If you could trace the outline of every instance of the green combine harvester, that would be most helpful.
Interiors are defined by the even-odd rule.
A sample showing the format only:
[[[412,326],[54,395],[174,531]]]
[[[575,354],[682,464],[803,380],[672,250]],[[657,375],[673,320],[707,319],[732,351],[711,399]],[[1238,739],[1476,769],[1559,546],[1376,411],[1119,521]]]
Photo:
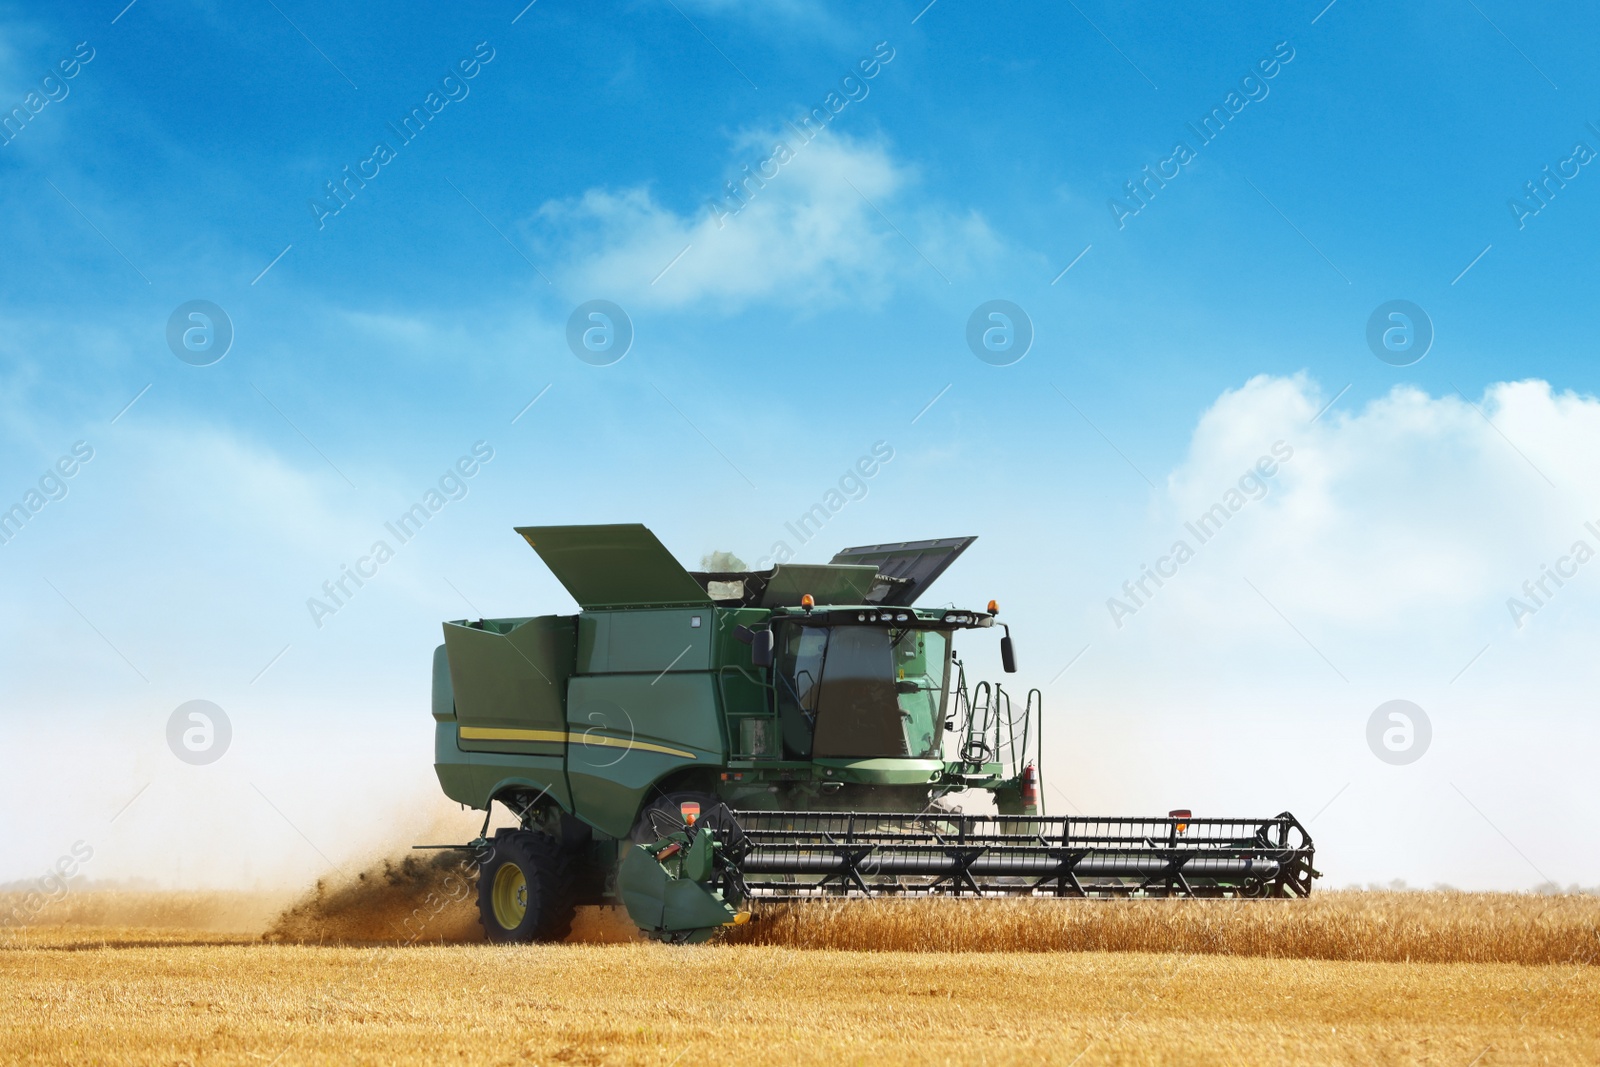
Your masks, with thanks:
[[[999,629],[1004,672],[1017,669],[1010,634],[992,600],[984,610],[913,606],[974,537],[847,548],[826,565],[782,564],[763,571],[696,573],[684,569],[645,526],[630,524],[517,528],[580,606],[580,614],[448,622],[433,662],[437,778],[448,797],[486,813],[482,835],[467,848],[477,862],[481,922],[494,942],[564,939],[579,904],[621,904],[642,931],[663,941],[693,942],[750,919],[761,902],[883,896],[1308,896],[1314,879],[1312,842],[1292,815],[1252,819],[1195,818],[1183,810],[1152,819],[1045,816],[1040,794],[1042,697],[1036,688],[1017,707],[999,682],[969,684],[953,645],[958,632]],[[494,803],[513,813],[518,825],[487,834]]]

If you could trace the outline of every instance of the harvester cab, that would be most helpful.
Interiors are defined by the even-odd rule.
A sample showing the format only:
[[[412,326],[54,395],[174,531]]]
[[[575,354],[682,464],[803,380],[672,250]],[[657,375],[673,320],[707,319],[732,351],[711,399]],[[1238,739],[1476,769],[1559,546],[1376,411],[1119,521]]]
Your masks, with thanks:
[[[963,631],[1000,629],[1003,670],[1017,669],[1008,627],[997,622],[998,607],[920,609],[915,602],[975,537],[845,548],[825,565],[783,564],[760,571],[689,572],[643,525],[630,525],[517,528],[582,609],[577,614],[448,622],[433,664],[437,775],[447,796],[486,812],[484,836],[468,845],[478,862],[480,916],[491,940],[550,940],[565,937],[578,904],[622,904],[643,931],[662,940],[694,941],[746,920],[761,901],[884,895],[1306,895],[1312,877],[1310,840],[1291,816],[1244,820],[1173,819],[1083,819],[1045,816],[1041,800],[1042,697],[1036,689],[1015,704],[1000,681],[969,684],[954,645]],[[518,825],[486,835],[496,801],[515,814]]]

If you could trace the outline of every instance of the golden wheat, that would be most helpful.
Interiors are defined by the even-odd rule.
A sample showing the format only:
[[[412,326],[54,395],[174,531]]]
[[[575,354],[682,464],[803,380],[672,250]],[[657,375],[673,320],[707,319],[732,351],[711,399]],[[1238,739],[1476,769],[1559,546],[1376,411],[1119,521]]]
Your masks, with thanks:
[[[767,909],[760,920],[729,935],[744,943],[815,949],[940,952],[1036,952],[1047,951],[1176,952],[1325,960],[1551,964],[1600,964],[1600,898],[1592,896],[1350,891],[1322,894],[1307,900],[1257,901],[1215,900],[1054,901],[1028,900],[892,900],[809,904]]]

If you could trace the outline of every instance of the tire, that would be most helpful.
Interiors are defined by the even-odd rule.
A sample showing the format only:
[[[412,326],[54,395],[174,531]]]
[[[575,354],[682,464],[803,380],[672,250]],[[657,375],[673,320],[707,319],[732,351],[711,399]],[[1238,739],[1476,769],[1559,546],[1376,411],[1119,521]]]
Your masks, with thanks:
[[[543,832],[502,830],[496,835],[489,860],[480,869],[478,883],[478,904],[480,920],[489,941],[500,943],[557,942],[569,936],[575,912],[574,878],[569,859],[558,838]]]

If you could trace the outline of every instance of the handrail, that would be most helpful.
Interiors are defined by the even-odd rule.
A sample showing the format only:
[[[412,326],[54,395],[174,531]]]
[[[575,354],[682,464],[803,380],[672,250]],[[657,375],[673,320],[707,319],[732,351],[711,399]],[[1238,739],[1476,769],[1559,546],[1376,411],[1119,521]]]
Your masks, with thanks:
[[[739,664],[721,664],[714,670],[719,676],[729,671],[734,671],[738,673],[754,685],[762,689],[771,690],[775,688],[773,684],[764,680],[758,675]]]
[[[1025,727],[1030,722],[1034,726],[1035,748],[1033,759],[1035,770],[1035,782],[1039,792],[1039,813],[1044,815],[1046,808],[1044,803],[1042,773],[1042,730],[1043,708],[1042,691],[1036,687],[1029,690],[1027,701]]]

